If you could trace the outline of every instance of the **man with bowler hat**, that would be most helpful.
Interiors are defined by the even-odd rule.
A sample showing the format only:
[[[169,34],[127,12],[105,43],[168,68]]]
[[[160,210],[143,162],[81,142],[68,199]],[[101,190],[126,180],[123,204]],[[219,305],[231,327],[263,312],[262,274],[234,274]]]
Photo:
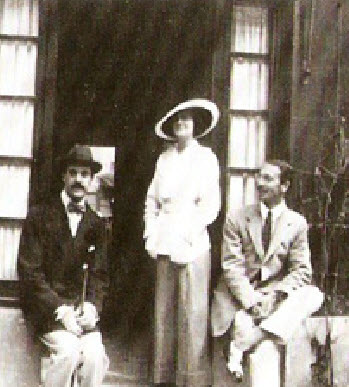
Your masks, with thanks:
[[[109,363],[98,327],[99,315],[107,285],[107,268],[104,238],[104,224],[87,203],[86,194],[93,177],[101,168],[101,164],[93,160],[90,148],[86,146],[75,145],[66,156],[59,159],[64,187],[60,195],[30,209],[22,230],[18,259],[18,268],[21,292],[21,301],[26,317],[30,320],[41,340],[50,352],[50,361],[43,383],[44,387],[70,387],[78,369],[78,379],[80,387],[97,387],[101,385]]]

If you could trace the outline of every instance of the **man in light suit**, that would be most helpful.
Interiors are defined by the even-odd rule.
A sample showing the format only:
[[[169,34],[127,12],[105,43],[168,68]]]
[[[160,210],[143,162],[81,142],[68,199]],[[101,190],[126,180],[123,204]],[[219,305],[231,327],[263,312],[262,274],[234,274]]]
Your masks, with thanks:
[[[31,321],[39,337],[50,353],[50,362],[43,382],[45,387],[70,387],[73,375],[79,369],[79,387],[99,387],[107,370],[109,362],[98,326],[99,317],[109,282],[107,272],[108,268],[105,250],[105,242],[104,223],[87,203],[86,196],[94,174],[102,168],[101,164],[93,160],[91,150],[87,146],[75,145],[67,155],[60,159],[64,188],[59,195],[31,208],[24,224],[21,237],[18,258],[18,265],[21,293],[21,302],[27,319]]]
[[[264,339],[271,338],[286,343],[303,320],[319,309],[323,301],[323,296],[319,289],[310,284],[312,273],[307,233],[307,222],[303,216],[287,207],[284,198],[289,186],[292,169],[286,162],[278,160],[265,162],[256,178],[256,184],[260,202],[256,205],[249,206],[231,213],[227,217],[223,233],[222,266],[223,272],[214,294],[212,309],[212,332],[215,337],[221,336],[229,331],[231,338],[229,356],[227,367],[236,379],[241,380],[243,375],[242,361],[243,353],[252,349]]]

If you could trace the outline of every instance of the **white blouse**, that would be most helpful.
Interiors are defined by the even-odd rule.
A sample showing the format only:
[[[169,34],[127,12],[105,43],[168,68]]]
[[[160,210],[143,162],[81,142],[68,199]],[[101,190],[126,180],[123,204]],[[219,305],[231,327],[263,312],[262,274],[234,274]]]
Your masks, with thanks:
[[[154,258],[158,255],[168,255],[172,261],[179,263],[187,263],[192,261],[198,256],[210,250],[210,242],[206,227],[215,220],[218,214],[220,207],[219,167],[217,158],[211,149],[200,145],[195,139],[180,153],[175,144],[161,154],[157,162],[153,179],[148,190],[145,205],[145,226],[144,237],[146,241],[146,249]]]

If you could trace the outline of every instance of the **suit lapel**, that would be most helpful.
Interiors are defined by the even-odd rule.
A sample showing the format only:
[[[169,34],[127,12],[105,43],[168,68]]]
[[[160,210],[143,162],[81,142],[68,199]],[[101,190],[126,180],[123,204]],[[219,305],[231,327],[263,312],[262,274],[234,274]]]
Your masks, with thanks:
[[[65,240],[68,238],[72,238],[69,226],[69,222],[66,213],[63,203],[62,203],[60,199],[59,201],[55,201],[50,207],[50,221],[52,224],[50,228],[56,232],[59,239],[63,239]]]
[[[279,244],[281,240],[283,235],[285,235],[285,229],[288,227],[289,221],[287,214],[288,210],[286,207],[282,213],[281,213],[276,222],[272,235],[268,250],[264,257],[263,261],[265,262],[268,261],[273,254],[275,250]]]
[[[83,241],[85,240],[85,242],[90,243],[90,239],[89,235],[87,235],[89,231],[91,228],[91,224],[93,220],[92,215],[92,211],[88,208],[87,208],[78,226],[76,236],[76,240]]]
[[[247,216],[246,219],[248,226],[249,233],[255,248],[255,250],[258,256],[262,259],[263,255],[264,257],[264,252],[262,242],[262,219],[260,211],[256,205],[252,214]]]

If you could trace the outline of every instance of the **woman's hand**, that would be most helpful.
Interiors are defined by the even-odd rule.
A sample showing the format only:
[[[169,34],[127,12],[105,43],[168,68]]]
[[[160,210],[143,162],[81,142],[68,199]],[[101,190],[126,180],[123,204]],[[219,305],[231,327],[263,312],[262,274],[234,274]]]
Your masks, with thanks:
[[[145,248],[148,254],[151,258],[156,259],[158,254],[157,253],[156,249],[151,237],[149,235],[146,239],[145,237]]]

